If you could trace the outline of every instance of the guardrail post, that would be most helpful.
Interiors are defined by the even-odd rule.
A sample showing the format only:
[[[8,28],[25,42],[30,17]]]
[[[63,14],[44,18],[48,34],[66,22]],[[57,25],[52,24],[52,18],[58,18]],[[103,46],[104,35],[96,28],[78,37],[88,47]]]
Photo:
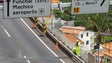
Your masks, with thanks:
[[[44,20],[43,25],[43,33],[46,34],[47,30],[46,22]]]

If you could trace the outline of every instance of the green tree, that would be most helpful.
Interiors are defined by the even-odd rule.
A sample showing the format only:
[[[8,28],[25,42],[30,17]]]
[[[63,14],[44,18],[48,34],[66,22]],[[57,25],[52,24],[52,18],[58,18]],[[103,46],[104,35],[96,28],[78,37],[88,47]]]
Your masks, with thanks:
[[[112,17],[111,19],[112,15],[112,11],[110,6],[110,10],[109,13],[96,14],[82,15],[75,15],[76,17],[75,22],[76,20],[78,24],[79,23],[80,26],[82,26],[86,27],[86,29],[95,31],[96,32],[109,32],[107,31],[112,32]]]
[[[69,12],[69,8],[67,8],[65,9],[67,10],[62,13],[60,10],[56,9],[53,10],[53,13],[57,19],[59,17],[62,19],[66,21],[69,21],[73,19],[72,16],[69,15],[70,11]]]
[[[61,11],[57,9],[53,9],[53,14],[54,14],[56,18],[61,17],[62,12]]]
[[[104,36],[104,43],[112,41],[112,37],[106,36]]]
[[[59,0],[62,2],[72,2],[72,0]]]
[[[86,27],[87,30],[91,30],[98,33],[95,35],[97,36],[101,33],[112,33],[112,17],[111,19],[112,15],[112,6],[110,6],[110,8],[109,13],[93,14],[83,15],[75,15],[76,17],[75,21],[77,21],[78,25]],[[98,41],[100,40],[98,39],[97,39]],[[96,36],[96,38],[97,38],[97,37]]]

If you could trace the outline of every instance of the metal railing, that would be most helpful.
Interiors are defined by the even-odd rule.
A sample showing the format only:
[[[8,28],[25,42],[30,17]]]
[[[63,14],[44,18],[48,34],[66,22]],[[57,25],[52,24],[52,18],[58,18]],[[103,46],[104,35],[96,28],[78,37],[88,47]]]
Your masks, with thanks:
[[[62,31],[60,31],[54,27],[51,26],[51,23],[47,24],[47,35],[50,35],[48,36],[57,41],[58,41],[58,42],[61,46],[70,56],[74,61],[76,63],[86,63],[84,61],[77,56],[72,52],[73,47],[75,47],[75,45],[66,38],[63,33],[60,32]],[[39,21],[40,26],[42,27],[42,25],[43,21],[41,21]],[[43,20],[42,17],[40,20],[42,19]],[[52,28],[52,29],[51,30],[51,28]]]

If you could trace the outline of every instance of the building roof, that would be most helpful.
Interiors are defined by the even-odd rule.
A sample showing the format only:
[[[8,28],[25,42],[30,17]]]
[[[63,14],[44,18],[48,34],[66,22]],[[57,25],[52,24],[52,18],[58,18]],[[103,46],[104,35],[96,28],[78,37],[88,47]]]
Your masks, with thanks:
[[[72,34],[67,34],[66,32],[65,37],[67,38],[72,42],[75,44],[77,43],[77,41],[81,44],[83,44],[83,42]]]
[[[64,33],[65,33],[65,37],[69,39],[69,40],[75,44],[77,43],[77,40],[80,44],[84,44],[84,42],[77,38],[74,34],[78,34],[84,31],[85,29],[85,28],[80,26],[76,27],[70,26],[63,26],[59,29]]]
[[[79,34],[84,31],[85,31],[85,28],[80,26],[76,27],[70,26],[63,26],[59,29],[63,32],[65,33],[78,34]]]
[[[77,35],[81,33],[82,32],[84,31],[80,30],[74,30],[74,34],[78,34]]]
[[[103,57],[104,55],[104,53],[100,52],[99,55],[99,57]],[[98,52],[93,53],[97,56],[98,56]]]
[[[73,29],[65,28],[60,28],[60,30],[64,33],[69,33],[73,34],[74,32],[74,30]]]
[[[109,50],[105,50],[107,51],[100,52],[99,55],[101,57],[107,56],[112,57],[112,49],[111,51]],[[98,52],[93,53],[97,56],[98,56]]]
[[[111,50],[107,50],[101,53],[106,54],[104,55],[108,56],[112,58],[112,50],[110,51]]]
[[[59,0],[52,0],[52,4],[55,3],[59,3],[61,1]]]
[[[109,43],[108,43],[101,45],[102,47],[106,49],[106,50],[99,53],[100,57],[105,56],[105,55],[111,57],[112,57],[112,42],[111,42]],[[97,52],[94,54],[98,56],[98,52]]]
[[[77,26],[73,27],[75,26],[62,26],[62,28],[69,28],[79,30],[83,30],[84,32],[85,28],[86,27]]]
[[[103,43],[102,47],[108,49],[112,50],[112,42],[104,44]]]

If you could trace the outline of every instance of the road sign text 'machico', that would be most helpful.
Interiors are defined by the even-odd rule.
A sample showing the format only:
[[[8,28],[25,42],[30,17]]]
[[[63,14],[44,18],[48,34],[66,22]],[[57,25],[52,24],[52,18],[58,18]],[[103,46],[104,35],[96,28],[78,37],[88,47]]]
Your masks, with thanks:
[[[6,0],[4,3],[4,18],[8,18],[19,17],[29,17],[42,16],[49,16],[50,15],[50,11],[51,5],[50,7],[51,3],[51,0]]]

